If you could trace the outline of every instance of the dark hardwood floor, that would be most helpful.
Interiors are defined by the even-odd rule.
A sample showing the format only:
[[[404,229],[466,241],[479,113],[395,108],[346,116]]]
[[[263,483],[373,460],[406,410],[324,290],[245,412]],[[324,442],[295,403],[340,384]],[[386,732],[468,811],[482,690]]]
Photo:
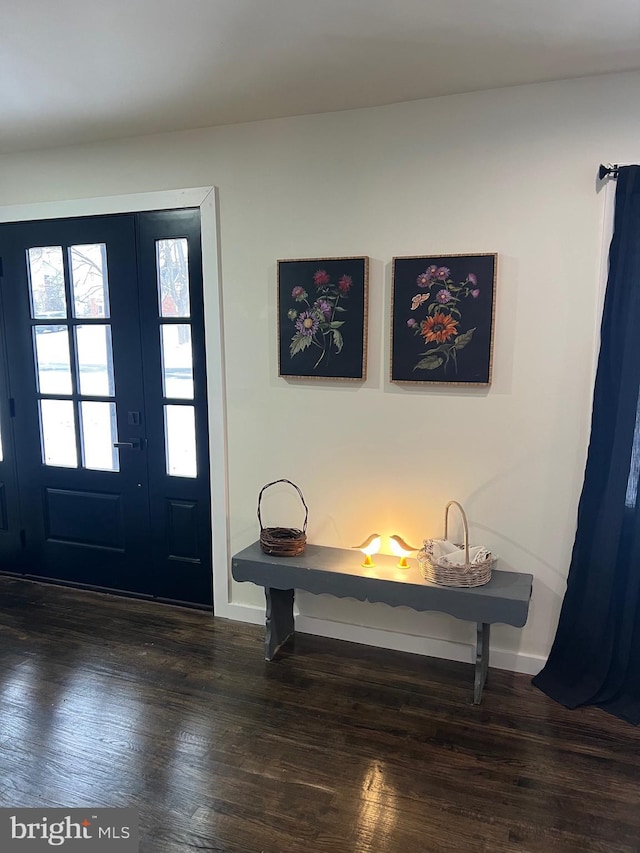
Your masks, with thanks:
[[[640,731],[595,709],[568,712],[531,687],[529,677],[491,670],[481,707],[470,705],[473,667],[301,635],[277,663],[263,662],[263,630],[193,611],[0,577],[0,807],[135,807],[140,814],[141,852],[202,850],[238,853],[410,853],[428,851],[640,851]]]

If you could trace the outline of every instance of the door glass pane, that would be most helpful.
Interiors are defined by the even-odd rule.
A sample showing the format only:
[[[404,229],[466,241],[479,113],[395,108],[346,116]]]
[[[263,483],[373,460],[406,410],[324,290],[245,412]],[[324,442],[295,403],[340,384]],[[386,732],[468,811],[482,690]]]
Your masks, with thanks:
[[[63,467],[77,468],[76,437],[73,402],[66,400],[52,400],[42,399],[40,403],[41,427],[43,462],[48,465]]]
[[[78,318],[101,317],[109,317],[109,305],[106,254],[106,247],[105,243],[70,246],[69,250],[72,282],[72,287],[74,310],[74,317]]]
[[[174,238],[156,241],[156,263],[157,269],[160,317],[190,317],[189,277],[188,264],[188,242],[186,238]]]
[[[187,324],[161,324],[164,396],[170,398],[193,399],[194,395],[193,376],[193,361],[191,339],[191,327]]]
[[[36,325],[33,330],[35,345],[39,393],[44,394],[71,394],[73,389],[71,375],[68,330],[66,325]]]
[[[76,343],[79,373],[80,393],[84,395],[107,396],[114,396],[114,383],[111,332],[111,325],[97,325],[80,325],[76,327]]]
[[[82,401],[81,406],[81,413],[83,444],[83,464],[86,469],[115,471],[119,470],[118,452],[112,445],[117,439],[116,416],[116,407],[115,403],[91,401]]]
[[[28,249],[28,262],[31,314],[34,319],[61,318],[67,318],[67,313],[62,246],[51,246],[49,247],[36,247]]]
[[[167,405],[164,407],[165,413],[165,441],[167,465],[167,474],[174,476],[189,477],[193,478],[197,477],[196,447],[195,432],[195,411],[193,406]]]

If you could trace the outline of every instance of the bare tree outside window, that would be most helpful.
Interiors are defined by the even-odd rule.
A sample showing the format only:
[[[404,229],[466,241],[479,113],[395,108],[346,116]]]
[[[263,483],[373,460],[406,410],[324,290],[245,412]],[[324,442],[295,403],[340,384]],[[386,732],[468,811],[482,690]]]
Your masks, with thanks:
[[[78,245],[70,247],[69,257],[71,269],[74,315],[77,318],[109,317],[108,281],[106,247],[104,243],[96,244]]]
[[[74,316],[78,318],[102,317],[109,316],[106,248],[105,244],[89,244],[69,247],[69,262],[71,273]],[[65,279],[62,246],[30,248],[28,253],[30,286],[33,317],[40,319],[65,318],[69,316],[65,290]]]
[[[188,268],[188,244],[186,238],[176,238],[156,241],[156,255],[160,308],[161,317],[190,317],[189,275]],[[187,343],[181,326],[178,331],[180,343]]]
[[[58,246],[49,247],[35,247],[28,250],[29,283],[32,309],[32,316],[39,319],[56,318],[66,318],[67,312],[64,282],[64,273],[62,247]]]

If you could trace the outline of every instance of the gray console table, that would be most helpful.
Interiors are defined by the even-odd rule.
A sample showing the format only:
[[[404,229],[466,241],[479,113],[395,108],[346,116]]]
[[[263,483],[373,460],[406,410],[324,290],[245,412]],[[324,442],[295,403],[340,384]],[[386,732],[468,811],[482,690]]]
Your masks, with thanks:
[[[296,557],[276,557],[263,554],[258,541],[232,557],[232,576],[237,581],[247,581],[264,587],[266,598],[265,659],[272,660],[281,646],[294,634],[294,589],[315,593],[408,607],[418,611],[442,611],[461,619],[477,623],[477,638],[474,689],[474,704],[480,703],[488,668],[490,629],[491,623],[504,623],[518,627],[524,626],[527,620],[533,575],[494,570],[491,581],[483,586],[471,588],[455,588],[434,585],[424,580],[414,559],[409,569],[398,569],[396,556],[375,555],[375,568],[361,567],[362,556],[359,551],[312,545],[307,545],[303,554]]]

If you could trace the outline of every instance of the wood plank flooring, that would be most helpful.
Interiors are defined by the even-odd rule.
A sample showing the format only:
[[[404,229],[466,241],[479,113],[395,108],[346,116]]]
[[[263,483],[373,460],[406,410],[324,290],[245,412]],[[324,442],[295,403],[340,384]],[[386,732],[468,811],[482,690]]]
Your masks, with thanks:
[[[0,806],[131,807],[139,809],[142,853],[197,850],[230,853],[420,853],[430,851],[640,851],[640,731],[597,710],[566,711],[533,688],[528,677],[491,670],[481,707],[471,705],[472,666],[300,635],[277,663],[264,663],[262,628],[214,619],[205,613],[18,580],[0,577]]]

